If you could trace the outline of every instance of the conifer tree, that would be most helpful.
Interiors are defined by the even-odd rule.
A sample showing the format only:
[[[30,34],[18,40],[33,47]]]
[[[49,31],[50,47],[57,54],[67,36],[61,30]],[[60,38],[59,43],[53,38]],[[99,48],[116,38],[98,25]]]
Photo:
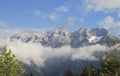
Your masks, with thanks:
[[[7,50],[7,49],[8,48],[4,47],[0,54],[0,76],[23,76],[24,71],[22,67],[19,63],[19,62],[16,58],[15,54],[12,54],[11,50]]]
[[[65,71],[63,75],[64,76],[74,76],[74,75],[70,68],[67,68],[69,69]]]

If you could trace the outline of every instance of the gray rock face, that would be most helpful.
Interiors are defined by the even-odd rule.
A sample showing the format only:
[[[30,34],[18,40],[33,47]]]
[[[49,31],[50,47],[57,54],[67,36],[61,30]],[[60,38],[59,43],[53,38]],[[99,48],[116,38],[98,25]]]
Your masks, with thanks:
[[[46,46],[54,48],[61,47],[67,45],[69,45],[74,48],[79,47],[91,45],[98,44],[105,44],[105,40],[110,39],[111,41],[112,34],[105,29],[101,29],[97,28],[92,29],[82,28],[76,31],[67,31],[66,29],[62,28],[57,28],[50,31],[44,32],[27,32],[19,34],[17,34],[11,37],[11,40],[18,39],[22,41],[28,43],[26,42],[40,43],[42,45],[48,47]]]

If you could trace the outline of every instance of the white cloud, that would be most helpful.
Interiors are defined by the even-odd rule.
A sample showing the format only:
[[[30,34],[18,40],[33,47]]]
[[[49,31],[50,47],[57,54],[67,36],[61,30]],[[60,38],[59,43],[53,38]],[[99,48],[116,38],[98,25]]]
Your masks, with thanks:
[[[120,9],[120,0],[86,0],[85,3],[85,9],[89,11],[93,10],[96,11],[113,11],[117,9]]]
[[[82,19],[79,19],[79,22],[82,22],[80,23],[84,22],[84,19],[80,18]]]
[[[24,63],[28,65],[31,65],[31,61],[32,61],[39,67],[43,67],[47,65],[46,63],[45,65],[46,60],[48,62],[53,59],[55,59],[59,58],[59,60],[60,61],[61,61],[60,59],[64,59],[62,61],[67,61],[67,59],[70,59],[74,61],[75,60],[95,60],[99,59],[97,57],[101,56],[103,54],[99,51],[101,51],[105,50],[105,46],[99,45],[100,44],[84,47],[76,48],[72,48],[69,46],[64,46],[60,48],[57,48],[45,47],[39,44],[31,43],[33,42],[26,43],[22,42],[19,40],[10,41],[10,39],[0,39],[0,46],[5,46],[5,45],[10,49],[11,49],[14,54],[16,54],[16,55],[18,59],[19,60]],[[54,66],[54,60],[53,60],[53,64],[50,66]]]
[[[109,29],[120,28],[120,21],[115,21],[115,19],[113,17],[109,16],[107,16],[107,17],[100,21],[98,24],[103,27],[107,29]]]
[[[2,28],[7,27],[8,24],[2,20],[0,20],[0,27]]]
[[[49,59],[58,58],[62,58],[62,56],[65,60],[70,55],[72,54],[72,50],[69,46],[65,46],[58,49],[58,48],[45,47],[39,44],[31,43],[33,42],[27,43],[22,42],[19,40],[10,41],[10,39],[0,39],[0,46],[5,46],[6,44],[8,48],[11,49],[14,54],[16,54],[17,58],[22,62],[29,65],[31,64],[31,60],[39,67],[43,67],[45,66],[44,62],[45,64],[45,61],[49,61]]]
[[[96,60],[102,55],[101,51],[105,52],[106,47],[98,44],[96,45],[91,46],[83,47],[76,49],[76,52],[75,50],[73,55],[72,53],[72,60],[80,60],[78,59],[87,60]],[[96,54],[93,53],[97,52],[96,53]],[[97,56],[97,57],[96,58],[96,56]]]
[[[94,9],[94,6],[92,5],[87,5],[86,7],[85,5],[85,10],[89,12],[90,11]]]
[[[42,15],[42,11],[38,10],[35,10],[34,15],[37,16],[41,16]]]
[[[54,12],[51,12],[48,16],[48,18],[52,20],[56,20],[58,18],[58,14]]]
[[[1,41],[0,39],[1,43],[0,44],[1,46],[4,45],[2,46],[7,45],[8,48],[12,50],[12,52],[16,54],[17,58],[22,62],[26,64],[30,65],[30,60],[33,60],[34,61],[36,65],[40,65],[40,67],[44,66],[43,61],[44,63],[44,59],[40,59],[42,58],[43,51],[40,51],[40,49],[39,45],[31,43],[22,43],[22,42],[17,40],[15,41],[10,41],[9,39],[7,40],[2,39]]]
[[[68,12],[69,10],[66,6],[62,6],[54,9],[57,11],[62,12]]]
[[[15,34],[17,34],[25,31],[23,31],[23,30],[15,28],[16,29],[0,29],[1,30],[0,35],[0,37],[5,38],[6,38]]]
[[[65,20],[64,24],[67,26],[71,26],[74,25],[75,21],[77,18],[75,17],[69,17]]]
[[[120,18],[120,13],[118,13],[118,17]]]
[[[58,24],[57,25],[61,27],[68,26],[72,26],[76,23],[74,22],[78,19],[75,17],[69,17],[67,18],[63,21],[62,22],[58,22]]]
[[[35,10],[34,14],[35,16],[44,18],[49,19],[54,21],[55,20],[58,18],[58,14],[55,12],[44,12],[39,10]]]

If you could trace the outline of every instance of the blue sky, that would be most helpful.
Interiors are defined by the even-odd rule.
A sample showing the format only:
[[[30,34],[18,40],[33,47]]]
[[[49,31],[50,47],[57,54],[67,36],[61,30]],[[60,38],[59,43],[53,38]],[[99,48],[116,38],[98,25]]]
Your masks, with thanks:
[[[39,29],[49,29],[57,27],[64,27],[68,29],[73,30],[81,28],[81,27],[96,28],[96,27],[105,28],[109,30],[115,30],[119,31],[120,29],[120,0],[0,0],[0,27],[3,28],[16,28]]]

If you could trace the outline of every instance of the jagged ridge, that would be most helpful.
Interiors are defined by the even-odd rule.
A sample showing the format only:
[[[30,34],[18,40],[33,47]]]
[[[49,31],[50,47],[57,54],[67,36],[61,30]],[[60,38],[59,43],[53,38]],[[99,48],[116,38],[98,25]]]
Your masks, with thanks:
[[[56,28],[50,31],[44,32],[27,32],[19,34],[17,34],[11,37],[11,40],[18,39],[22,41],[28,43],[26,42],[40,43],[42,45],[47,47],[47,46],[55,48],[60,47],[67,45],[69,45],[74,48],[84,46],[98,44],[105,44],[105,41],[109,39],[110,41],[112,38],[112,34],[105,29],[103,27],[102,29],[96,28],[90,29],[86,28],[82,28],[76,31],[69,31],[63,28]]]

